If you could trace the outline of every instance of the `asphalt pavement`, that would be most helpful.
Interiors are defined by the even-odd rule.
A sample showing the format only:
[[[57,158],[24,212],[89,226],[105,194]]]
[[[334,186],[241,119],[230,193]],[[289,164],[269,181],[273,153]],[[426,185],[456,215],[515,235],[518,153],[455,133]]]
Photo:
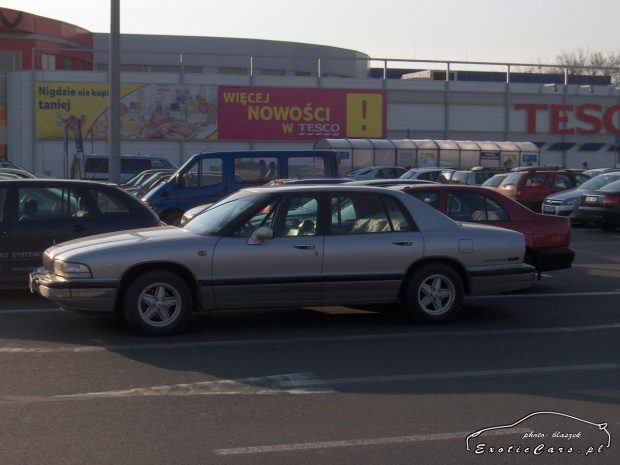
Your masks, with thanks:
[[[196,315],[185,333],[167,338],[137,337],[120,321],[108,316],[87,317],[63,312],[47,301],[26,291],[3,291],[0,307],[0,464],[387,464],[572,463],[617,464],[620,456],[620,351],[616,348],[620,333],[620,230],[612,233],[596,229],[574,229],[572,244],[577,256],[573,269],[547,273],[527,291],[508,295],[468,299],[460,316],[449,326],[423,326],[406,323],[394,305],[361,309],[339,307],[241,311]]]

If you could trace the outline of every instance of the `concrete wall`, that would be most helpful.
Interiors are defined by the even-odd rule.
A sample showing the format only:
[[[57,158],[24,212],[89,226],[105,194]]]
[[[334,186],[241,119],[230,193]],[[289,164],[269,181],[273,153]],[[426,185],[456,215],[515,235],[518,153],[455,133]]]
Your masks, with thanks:
[[[577,169],[586,160],[591,168],[612,166],[619,162],[616,152],[607,150],[613,146],[616,128],[620,128],[620,90],[606,86],[593,86],[593,94],[579,86],[557,86],[556,92],[538,84],[462,82],[448,82],[419,79],[405,80],[388,80],[365,78],[320,77],[160,73],[122,73],[122,83],[187,84],[243,86],[298,87],[353,89],[385,89],[387,93],[387,139],[407,139],[529,141],[541,144],[541,164],[558,164]],[[107,72],[47,71],[16,71],[8,74],[8,133],[9,159],[37,172],[62,176],[64,148],[62,140],[34,140],[34,82],[107,82]],[[195,153],[206,150],[262,149],[278,148],[311,149],[313,142],[257,141],[234,141],[122,140],[121,154],[135,153],[165,155],[178,165]],[[107,140],[84,140],[85,153],[108,153]],[[546,109],[536,111],[535,133],[528,132],[532,125],[528,111],[517,109],[517,105],[543,105]],[[572,128],[572,134],[562,134],[553,129],[553,106],[563,106],[555,119],[562,118],[561,128]],[[571,142],[577,144],[568,151],[555,152],[547,150],[556,142]],[[578,151],[582,144],[592,142],[605,144],[603,148],[594,152]],[[577,109],[586,104],[584,114],[579,114]]]

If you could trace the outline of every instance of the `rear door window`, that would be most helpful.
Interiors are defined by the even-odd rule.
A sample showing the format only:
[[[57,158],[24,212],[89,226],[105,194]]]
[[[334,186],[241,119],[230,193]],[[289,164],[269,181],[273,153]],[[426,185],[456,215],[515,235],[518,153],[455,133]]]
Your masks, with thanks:
[[[275,157],[262,157],[258,158],[250,157],[239,157],[234,160],[233,170],[235,182],[240,183],[246,183],[250,184],[263,183],[279,178],[280,174],[279,159]]]
[[[305,179],[312,178],[321,178],[332,177],[331,167],[327,162],[327,158],[322,156],[318,157],[308,156],[292,156],[287,158],[287,170],[289,178]]]
[[[528,175],[525,181],[524,185],[525,187],[540,188],[544,186],[546,182],[548,177],[548,173],[534,173]]]
[[[223,163],[222,158],[206,158],[198,161],[187,171],[182,175],[182,186],[184,187],[191,188],[221,184],[223,175],[222,170]]]
[[[457,221],[474,222],[482,222],[505,221],[509,220],[508,212],[495,200],[485,195],[474,192],[449,192],[446,197],[446,215]]]
[[[399,231],[412,231],[413,227],[403,207],[396,200],[386,196],[368,194],[348,195],[336,195],[331,198],[331,220],[330,231],[332,235],[351,234],[366,234],[385,233]]]
[[[440,195],[438,191],[409,191],[408,193],[422,201],[428,205],[436,209],[439,209],[439,205]]]

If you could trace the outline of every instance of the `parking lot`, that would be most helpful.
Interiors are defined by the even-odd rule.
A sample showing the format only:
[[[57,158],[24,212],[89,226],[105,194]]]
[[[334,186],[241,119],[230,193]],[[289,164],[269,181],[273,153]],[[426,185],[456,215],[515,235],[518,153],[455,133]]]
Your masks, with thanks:
[[[620,434],[620,353],[616,347],[620,332],[620,230],[608,232],[593,228],[575,228],[571,243],[577,255],[572,269],[547,273],[527,291],[509,295],[469,299],[454,323],[442,327],[405,324],[394,307],[356,309],[339,307],[226,312],[195,316],[186,332],[170,338],[140,338],[110,316],[88,317],[64,313],[45,300],[24,291],[4,291],[0,307],[0,369],[4,376],[0,393],[0,454],[2,464],[87,464],[339,463],[500,463],[498,458],[466,449],[467,436],[481,429],[511,424],[539,412],[556,412],[544,419],[536,417],[486,439],[489,445],[505,437],[502,462],[531,463],[536,445],[545,443],[544,452],[534,463],[561,463],[558,450],[574,445],[574,463],[617,463]],[[606,423],[611,445],[599,439],[589,426]],[[580,438],[599,445],[586,457],[588,444],[560,435],[580,433]]]

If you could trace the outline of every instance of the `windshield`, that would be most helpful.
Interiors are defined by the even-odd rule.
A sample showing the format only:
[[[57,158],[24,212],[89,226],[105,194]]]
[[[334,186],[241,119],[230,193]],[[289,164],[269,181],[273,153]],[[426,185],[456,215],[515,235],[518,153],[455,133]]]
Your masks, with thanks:
[[[460,172],[458,171],[454,173],[453,174],[451,179],[456,183],[467,183],[469,176],[470,172],[468,171],[462,171]]]
[[[358,175],[365,174],[369,173],[372,169],[373,168],[362,168],[347,172],[345,175]]]
[[[417,171],[415,170],[409,170],[399,177],[402,179],[409,179],[416,175]]]
[[[496,187],[508,176],[502,175],[495,175],[483,182],[482,186],[491,187]]]
[[[607,191],[612,192],[620,189],[620,180],[617,179],[612,182],[606,185],[601,188],[602,191]]]
[[[500,184],[502,186],[507,186],[519,184],[518,183],[523,173],[512,173],[507,176]]]
[[[590,179],[579,186],[579,189],[588,190],[593,190],[598,189],[606,185],[616,181],[620,180],[620,173],[614,175],[608,174],[602,174]]]
[[[268,194],[259,194],[255,192],[239,191],[223,199],[191,219],[182,229],[201,235],[210,235],[217,234],[226,226],[240,215],[244,213],[268,196]]]

